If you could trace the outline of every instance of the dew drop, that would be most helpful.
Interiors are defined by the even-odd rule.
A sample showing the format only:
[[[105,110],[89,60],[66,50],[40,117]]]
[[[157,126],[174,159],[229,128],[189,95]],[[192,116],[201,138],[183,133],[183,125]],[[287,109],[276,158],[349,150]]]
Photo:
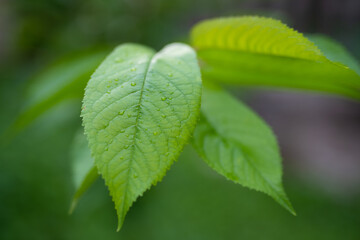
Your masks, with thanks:
[[[173,77],[173,74],[171,73],[168,74],[169,77]]]
[[[161,100],[164,101],[166,100],[166,97],[162,97]]]
[[[163,114],[162,116],[161,114],[162,118],[166,118],[166,115]]]
[[[113,80],[116,82],[118,82],[120,80],[116,78],[116,79]]]
[[[120,133],[124,133],[125,131],[126,130],[122,129],[121,128]]]
[[[132,117],[131,116],[131,114],[127,114],[128,118]]]
[[[115,61],[115,62],[119,62],[118,63],[123,61],[124,60],[120,58],[116,58]]]
[[[132,176],[135,178],[138,178],[138,175],[136,173]]]
[[[129,134],[124,135],[127,137],[129,137]]]
[[[131,68],[132,73],[133,72],[136,71],[136,68]]]
[[[153,132],[154,137],[155,136],[158,135],[158,132],[154,131],[156,132]]]
[[[121,160],[125,158],[123,157],[122,155],[120,158]]]
[[[119,113],[119,115],[123,115],[125,112],[125,110],[121,110]]]
[[[108,151],[108,147],[107,148],[106,146],[105,151]]]
[[[124,149],[128,149],[129,147],[129,145],[125,145],[124,148]]]
[[[131,82],[131,86],[136,86],[136,83],[135,82]]]
[[[160,108],[158,108],[157,111],[160,111]]]
[[[170,100],[172,100],[172,97],[167,98]]]

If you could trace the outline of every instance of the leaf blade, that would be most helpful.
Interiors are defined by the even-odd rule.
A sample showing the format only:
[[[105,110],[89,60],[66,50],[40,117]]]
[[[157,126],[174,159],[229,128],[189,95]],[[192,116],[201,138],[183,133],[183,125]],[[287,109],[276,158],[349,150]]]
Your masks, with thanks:
[[[239,17],[237,18],[227,18],[210,20],[200,23],[193,28],[192,35],[192,44],[198,51],[198,55],[202,65],[202,78],[220,83],[248,86],[256,86],[277,87],[319,91],[333,93],[360,100],[360,77],[356,72],[343,65],[329,60],[313,43],[303,36],[280,22],[272,19],[256,17]]]
[[[281,158],[279,152],[276,140],[270,128],[254,113],[250,109],[219,89],[204,88],[200,121],[195,130],[193,140],[193,145],[199,154],[210,167],[228,179],[252,189],[266,193],[277,201],[282,206],[290,212],[295,215],[295,211],[286,195],[281,182],[282,174]]]
[[[94,73],[86,88],[82,116],[85,129],[96,165],[109,188],[118,214],[118,231],[121,227],[126,214],[132,203],[152,185],[161,180],[166,171],[177,157],[194,129],[200,107],[201,86],[200,71],[198,67],[195,52],[189,47],[183,44],[171,44],[157,54],[151,49],[136,44],[124,44],[115,49]]]
[[[82,196],[93,184],[99,176],[97,169],[94,165],[94,160],[91,156],[90,148],[89,150],[88,146],[88,142],[86,138],[82,129],[75,134],[74,141],[73,140],[71,155],[73,162],[72,166],[74,187],[75,187],[75,192],[70,206],[69,213],[70,215],[74,211],[77,204],[79,200]]]
[[[108,52],[107,50],[96,50],[94,51],[86,52],[64,57],[48,67],[42,72],[36,76],[29,86],[26,93],[25,102],[23,109],[11,127],[11,132],[12,130],[15,134],[25,128],[42,115],[55,106],[65,100],[76,98],[81,99],[87,81],[94,70],[101,62]]]

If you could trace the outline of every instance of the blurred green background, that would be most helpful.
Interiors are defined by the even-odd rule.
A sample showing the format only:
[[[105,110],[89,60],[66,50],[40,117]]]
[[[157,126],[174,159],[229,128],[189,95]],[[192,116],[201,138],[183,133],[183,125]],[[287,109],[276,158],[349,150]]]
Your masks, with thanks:
[[[82,199],[73,215],[67,214],[73,192],[70,151],[73,137],[80,125],[80,100],[70,100],[58,106],[11,140],[2,138],[0,153],[0,239],[192,239],[196,240],[253,239],[360,239],[360,149],[360,104],[339,98],[301,93],[263,90],[252,91],[247,100],[274,128],[278,136],[284,157],[284,185],[299,216],[293,217],[267,196],[232,183],[219,176],[197,157],[191,147],[187,147],[162,182],[147,192],[132,207],[120,232],[116,232],[116,214],[104,183],[100,179]],[[112,47],[124,42],[138,42],[158,49],[171,41],[187,41],[189,29],[198,21],[212,17],[252,14],[275,17],[282,20],[302,32],[323,33],[333,37],[345,45],[355,57],[360,57],[360,2],[356,0],[297,0],[291,1],[277,0],[106,0],[0,0],[0,134],[5,132],[26,102],[24,95],[33,78],[51,63],[64,56],[77,52],[87,52],[95,48]]]

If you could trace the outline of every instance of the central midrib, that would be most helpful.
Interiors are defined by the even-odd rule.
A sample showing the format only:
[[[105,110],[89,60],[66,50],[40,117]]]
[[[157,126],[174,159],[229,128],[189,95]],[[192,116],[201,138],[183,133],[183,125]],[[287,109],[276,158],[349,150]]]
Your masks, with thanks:
[[[133,158],[133,153],[134,155],[136,137],[138,130],[138,126],[140,115],[140,110],[143,97],[144,88],[146,80],[148,75],[149,69],[154,57],[157,54],[153,54],[153,56],[149,59],[149,63],[148,63],[146,68],[145,71],[144,79],[141,87],[139,100],[137,106],[138,104],[138,107],[137,114],[135,122],[135,131],[133,137],[132,144],[133,142],[132,148],[131,157],[129,161],[129,167],[128,171],[126,175],[126,179],[128,179],[131,171],[133,169],[131,169]],[[124,195],[121,210],[122,208],[122,214],[121,218],[123,217],[124,207],[125,199],[126,201],[127,189],[129,180],[126,180],[126,184],[124,190],[125,191]]]

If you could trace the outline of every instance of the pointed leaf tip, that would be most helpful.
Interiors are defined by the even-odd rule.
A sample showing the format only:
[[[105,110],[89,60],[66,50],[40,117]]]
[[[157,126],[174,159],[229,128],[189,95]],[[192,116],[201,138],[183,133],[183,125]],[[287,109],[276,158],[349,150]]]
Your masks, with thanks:
[[[200,71],[195,53],[192,48],[184,44],[177,43],[168,45],[158,53],[151,49],[137,44],[123,44],[116,48],[105,60],[94,73],[87,85],[83,102],[84,106],[82,113],[83,123],[91,151],[98,169],[108,187],[116,208],[118,216],[118,230],[120,230],[127,212],[134,201],[153,185],[160,181],[179,154],[195,128],[200,109],[201,85]]]
[[[276,139],[271,130],[261,118],[260,118],[247,107],[232,97],[224,91],[218,88],[211,89],[206,87],[203,92],[202,100],[201,117],[194,133],[193,142],[194,147],[207,164],[220,174],[233,181],[251,189],[263,192],[269,195],[292,214],[296,214],[282,186],[282,170],[281,159],[277,144]]]

